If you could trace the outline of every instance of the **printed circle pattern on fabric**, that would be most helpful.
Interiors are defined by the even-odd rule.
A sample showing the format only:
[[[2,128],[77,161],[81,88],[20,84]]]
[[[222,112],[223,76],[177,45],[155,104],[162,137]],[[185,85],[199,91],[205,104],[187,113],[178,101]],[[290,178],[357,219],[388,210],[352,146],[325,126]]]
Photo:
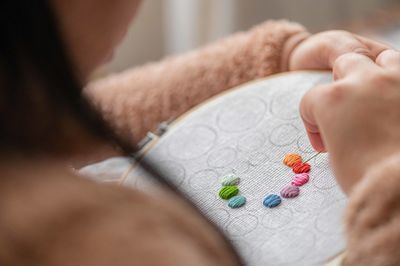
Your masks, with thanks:
[[[338,187],[329,169],[328,158],[323,153],[309,163],[313,168],[306,186],[306,174],[301,178],[290,169],[282,164],[283,157],[288,153],[296,152],[306,159],[310,158],[314,153],[308,142],[307,136],[298,113],[298,103],[305,92],[314,86],[330,80],[332,74],[308,73],[290,73],[254,82],[215,98],[179,119],[149,150],[144,156],[155,161],[174,161],[184,168],[185,175],[179,188],[186,195],[212,220],[225,232],[229,239],[237,243],[237,249],[249,266],[268,265],[274,266],[295,265],[317,266],[327,258],[334,255],[345,247],[339,221],[334,218],[343,210],[341,206],[330,206],[335,202],[345,197]],[[229,199],[221,200],[218,193],[221,188],[222,177],[227,174],[233,174],[241,178],[237,196],[243,195],[247,199],[244,207],[233,209],[229,208]],[[280,196],[281,189],[292,182],[301,182],[296,184],[301,190],[299,196],[294,199],[281,198],[281,204],[274,208],[265,207],[262,202],[268,193],[274,193]],[[124,184],[130,184],[128,179]]]
[[[220,109],[217,118],[217,123],[220,129],[230,132],[238,132],[246,130],[253,128],[260,123],[263,118],[266,111],[266,104],[259,97],[249,96],[244,96],[246,97],[235,98]]]

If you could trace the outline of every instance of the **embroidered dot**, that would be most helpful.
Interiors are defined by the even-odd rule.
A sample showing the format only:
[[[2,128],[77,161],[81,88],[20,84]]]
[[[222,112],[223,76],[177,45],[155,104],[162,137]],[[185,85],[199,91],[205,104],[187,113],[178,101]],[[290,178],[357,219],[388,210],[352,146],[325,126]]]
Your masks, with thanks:
[[[230,174],[223,177],[222,185],[225,186],[231,186],[238,185],[240,182],[240,178],[233,174]]]
[[[241,207],[246,204],[246,199],[245,197],[241,195],[236,195],[238,196],[235,196],[229,199],[228,204],[229,207],[232,208],[237,208]]]
[[[294,153],[290,153],[286,155],[285,156],[283,162],[286,165],[290,167],[293,167],[296,163],[301,162],[302,162],[302,157],[299,155]]]
[[[224,186],[219,192],[219,196],[223,199],[229,199],[238,194],[239,190],[237,186]]]
[[[307,173],[298,173],[300,174],[296,174],[293,179],[291,183],[292,185],[297,186],[301,186],[305,184],[309,181],[309,174]]]
[[[282,201],[280,196],[274,194],[270,194],[266,196],[263,201],[263,205],[269,208],[272,208],[277,206],[282,203],[280,202]]]
[[[299,187],[292,185],[287,185],[281,190],[280,195],[284,198],[293,198],[298,196],[300,192],[300,191]]]
[[[305,163],[299,162],[295,164],[294,163],[293,169],[292,167],[293,172],[297,174],[300,173],[308,173],[310,171],[311,167],[308,163]]]

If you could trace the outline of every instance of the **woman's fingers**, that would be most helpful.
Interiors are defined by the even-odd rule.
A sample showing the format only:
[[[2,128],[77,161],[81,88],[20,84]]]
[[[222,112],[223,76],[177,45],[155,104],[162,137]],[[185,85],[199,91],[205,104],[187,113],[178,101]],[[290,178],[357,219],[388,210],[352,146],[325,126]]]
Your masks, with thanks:
[[[379,54],[376,59],[376,64],[386,69],[400,70],[400,52],[392,49],[387,49]]]
[[[371,58],[367,56],[357,53],[347,53],[338,57],[333,64],[333,75],[335,80],[344,78],[348,76],[356,74],[367,75],[372,71],[376,70],[379,68]]]
[[[301,101],[300,106],[300,114],[302,119],[308,136],[311,144],[313,148],[317,151],[326,151],[325,145],[324,145],[315,114],[316,109],[320,99],[321,99],[322,93],[328,85],[321,85],[323,86],[318,86],[311,89],[304,95]]]
[[[388,46],[379,42],[360,36],[344,31],[332,31],[332,35],[325,39],[329,42],[326,46],[326,50],[324,55],[325,61],[329,63],[330,68],[332,68],[337,59],[341,56],[348,53],[353,53],[363,55],[372,59],[375,60],[376,56],[384,50],[389,48]]]
[[[307,131],[307,134],[310,142],[315,151],[320,152],[326,152],[326,149],[324,144],[322,138],[321,134],[319,132],[315,133],[314,133]]]
[[[332,69],[333,66],[338,58],[342,55],[348,53],[355,53],[369,57],[374,61],[377,55],[381,53],[384,50],[390,48],[386,45],[345,31],[327,31],[309,37],[296,46],[291,54],[289,62],[289,70],[312,69]]]
[[[354,37],[362,43],[368,48],[370,55],[372,58],[376,58],[381,52],[390,48],[391,47],[383,43],[370,39],[358,35],[354,35]]]

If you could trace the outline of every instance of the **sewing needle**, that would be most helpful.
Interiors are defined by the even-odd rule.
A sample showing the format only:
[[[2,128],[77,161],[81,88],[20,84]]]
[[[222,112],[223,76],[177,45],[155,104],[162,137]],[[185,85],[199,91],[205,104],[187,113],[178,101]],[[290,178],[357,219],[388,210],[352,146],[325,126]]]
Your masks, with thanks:
[[[311,157],[302,163],[304,163],[308,162],[320,154],[322,152],[319,152],[315,154]]]

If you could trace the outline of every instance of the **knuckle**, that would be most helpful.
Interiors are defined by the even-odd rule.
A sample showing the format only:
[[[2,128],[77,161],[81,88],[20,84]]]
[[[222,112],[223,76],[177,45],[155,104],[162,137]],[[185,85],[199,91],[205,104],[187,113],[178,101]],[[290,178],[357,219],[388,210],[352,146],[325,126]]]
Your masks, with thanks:
[[[352,52],[357,54],[362,55],[369,57],[371,57],[371,53],[369,49],[367,47],[357,46],[359,47],[354,47],[352,50]]]
[[[333,67],[334,71],[336,69],[345,69],[349,66],[353,64],[354,60],[356,60],[356,54],[354,53],[347,53],[340,55],[335,61]]]
[[[386,50],[382,52],[377,56],[376,61],[377,64],[386,70],[390,72],[397,71],[397,77],[400,73],[400,52],[395,50],[390,49],[386,49]]]
[[[382,64],[386,59],[388,53],[388,49],[386,50],[385,50],[378,54],[375,61],[376,61],[377,64]]]
[[[368,77],[370,83],[375,87],[379,88],[383,88],[397,86],[399,82],[399,73],[393,73],[394,71],[376,71],[372,73],[368,73],[370,74],[366,76]]]
[[[337,82],[335,82],[330,84],[317,87],[316,86],[316,91],[314,99],[315,109],[318,113],[326,113],[327,108],[335,108],[346,96],[348,90],[347,89],[345,85]]]
[[[318,113],[326,113],[327,108],[334,108],[338,106],[348,96],[349,92],[349,84],[342,82],[334,82],[329,84],[319,85],[313,88],[306,93],[301,102],[300,105],[307,106],[311,106]]]
[[[324,95],[323,96],[327,104],[331,105],[336,104],[342,101],[345,96],[347,90],[346,89],[344,85],[340,83],[334,83],[327,87],[328,88],[324,91]]]

